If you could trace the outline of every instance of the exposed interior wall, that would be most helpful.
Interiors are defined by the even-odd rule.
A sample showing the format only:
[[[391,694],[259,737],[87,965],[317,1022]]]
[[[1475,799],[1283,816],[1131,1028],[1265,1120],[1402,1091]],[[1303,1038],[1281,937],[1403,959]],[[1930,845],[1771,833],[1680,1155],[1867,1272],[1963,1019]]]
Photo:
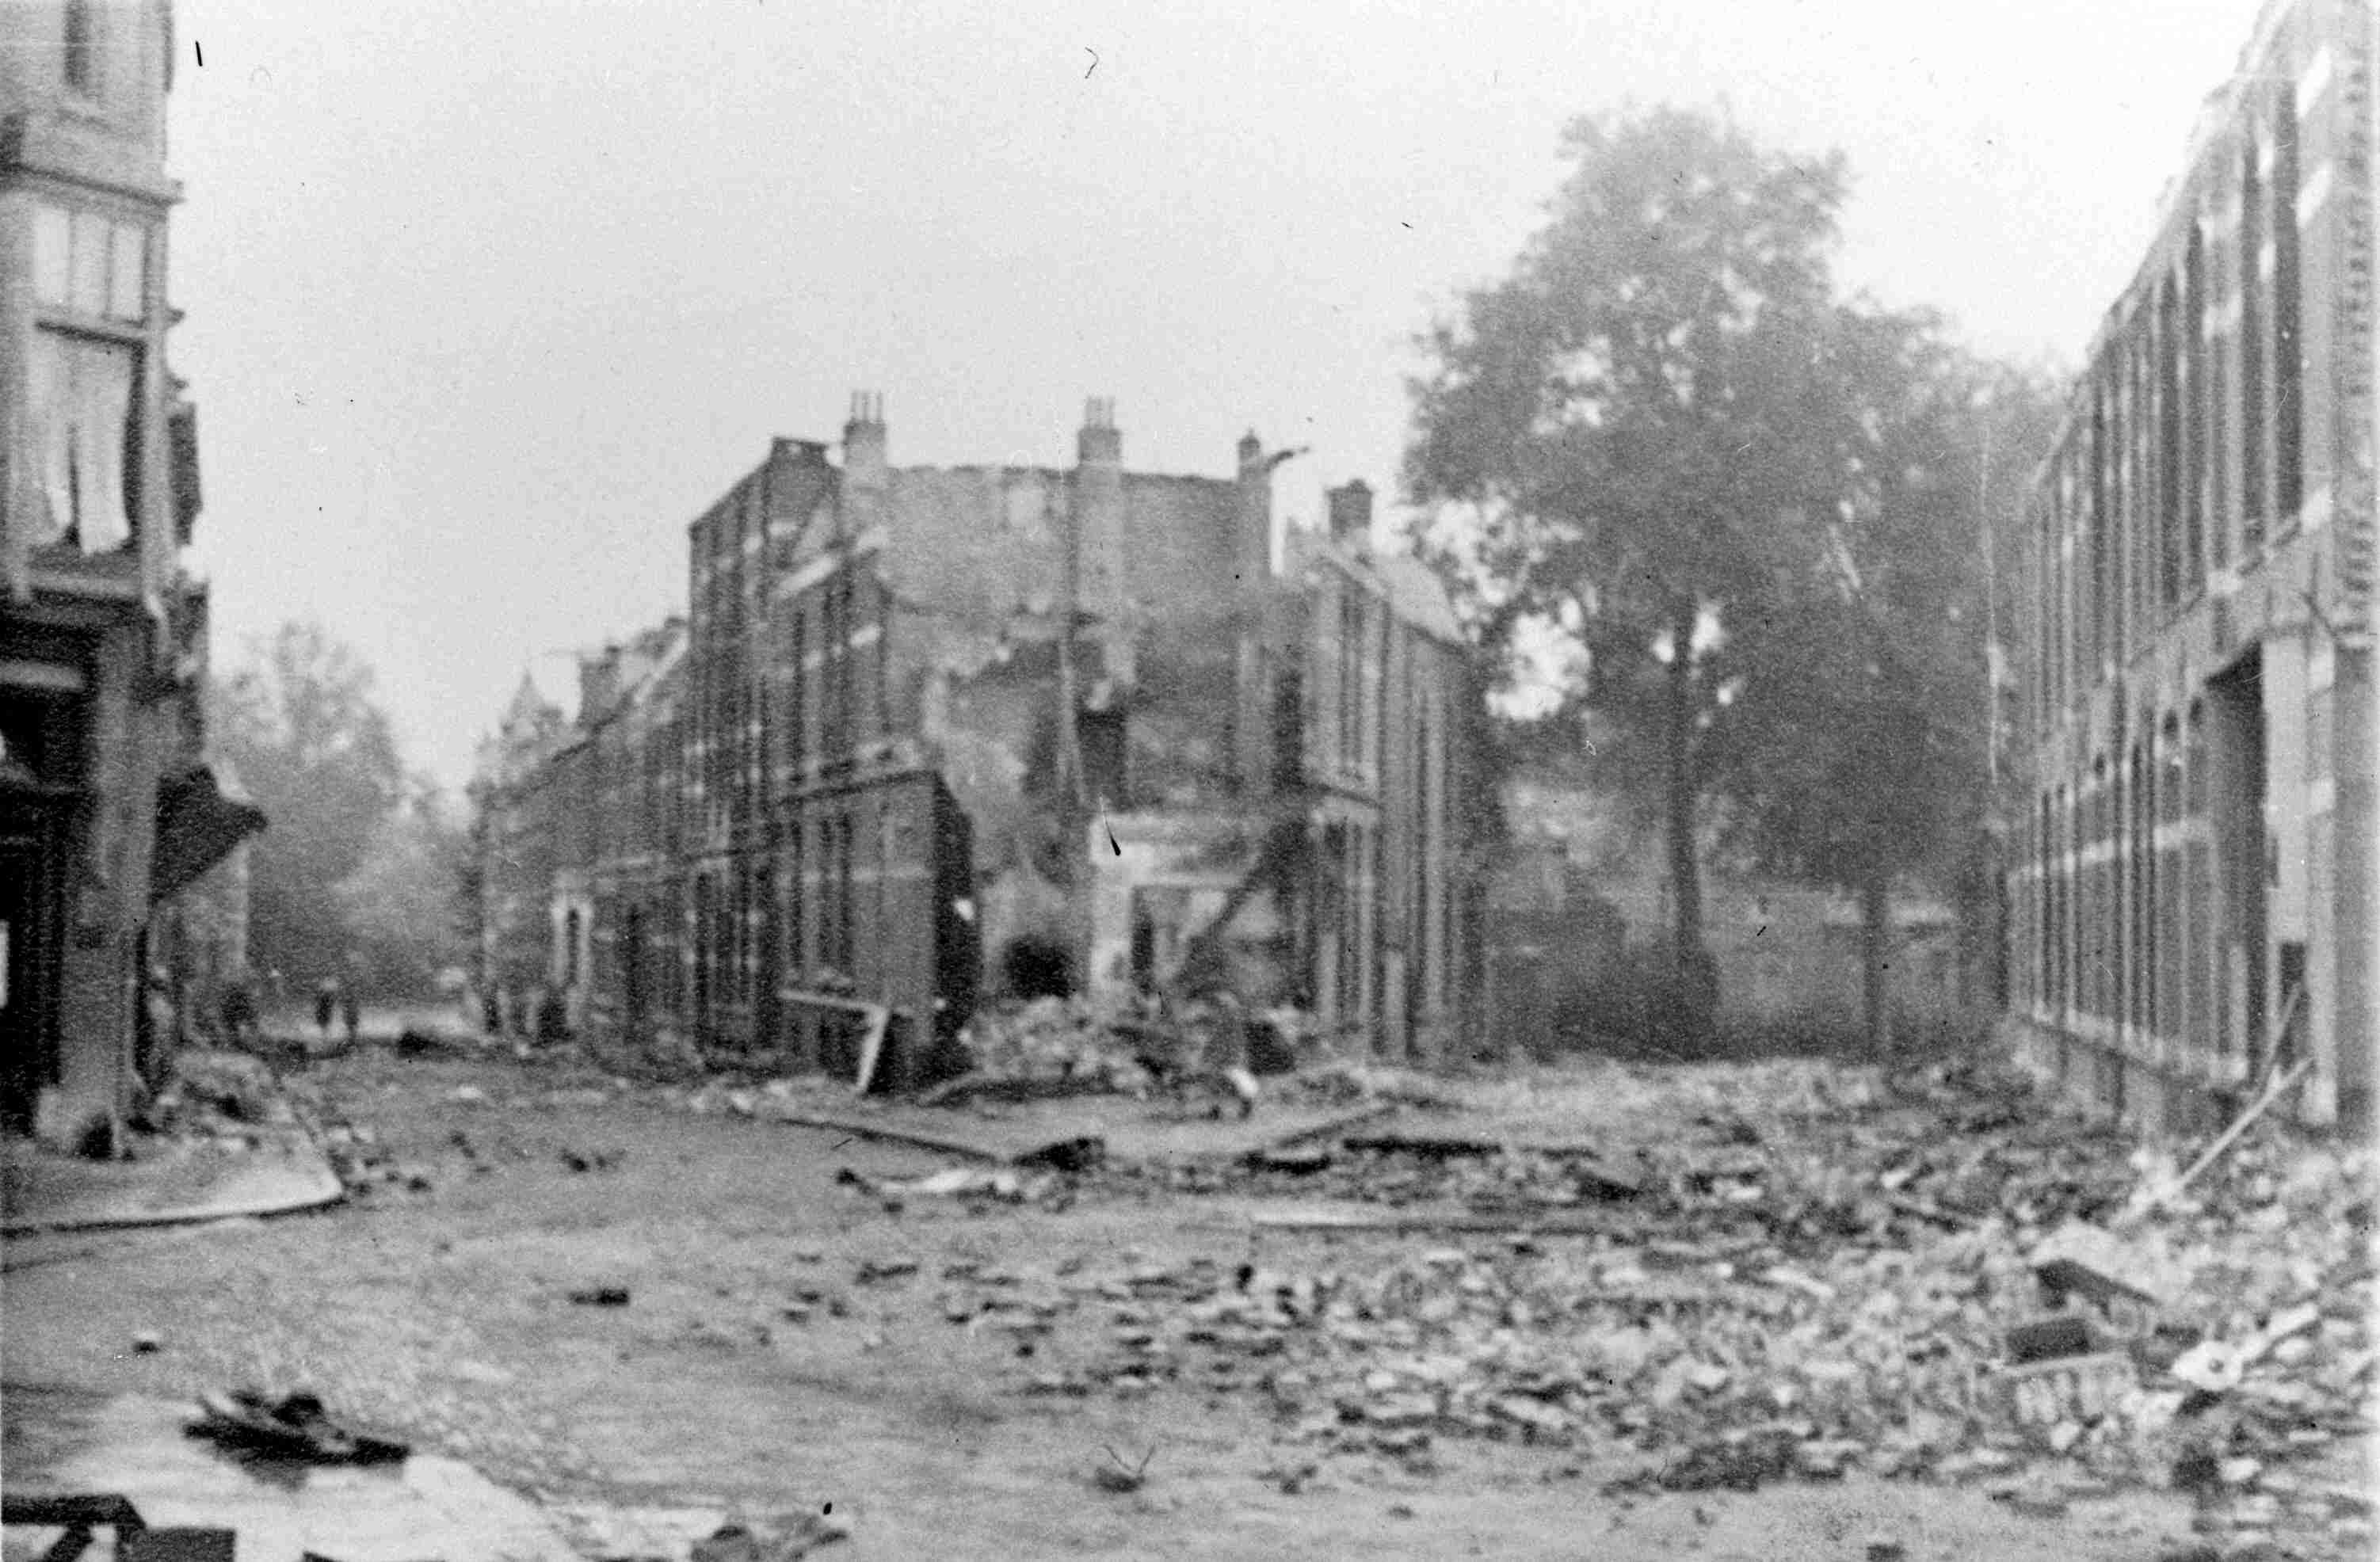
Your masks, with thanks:
[[[1326,999],[1368,1035],[1390,1035],[1401,1057],[1438,1046],[1463,991],[1454,713],[1469,694],[1441,599],[1426,628],[1408,611],[1435,583],[1381,580],[1352,551],[1334,566],[1365,605],[1361,635],[1330,646],[1310,636],[1313,562],[1269,533],[1269,480],[1281,457],[1245,447],[1232,480],[1123,472],[1111,409],[1094,403],[1075,469],[892,466],[877,398],[856,397],[840,469],[811,442],[785,441],[689,528],[690,611],[678,683],[640,691],[614,652],[593,659],[590,707],[620,706],[567,739],[528,738],[524,766],[488,794],[486,843],[513,854],[487,871],[491,963],[520,925],[511,899],[538,882],[547,980],[576,914],[589,990],[578,1013],[596,1035],[675,1053],[845,1071],[849,1027],[811,1023],[820,986],[895,1010],[894,1084],[910,1083],[982,991],[1001,992],[1018,944],[1054,945],[1093,992],[1163,980],[1219,918],[1232,983],[1247,1001],[1314,1001],[1318,951],[1334,949]],[[1306,771],[1323,655],[1343,660],[1342,742],[1324,800]],[[1359,820],[1327,884],[1311,871],[1326,824]],[[650,724],[636,715],[668,686],[676,717]]]

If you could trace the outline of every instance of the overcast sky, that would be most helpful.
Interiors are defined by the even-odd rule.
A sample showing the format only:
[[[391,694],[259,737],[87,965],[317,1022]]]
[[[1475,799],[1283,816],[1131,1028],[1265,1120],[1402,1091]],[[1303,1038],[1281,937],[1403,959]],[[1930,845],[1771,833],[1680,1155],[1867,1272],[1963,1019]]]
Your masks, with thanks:
[[[1953,7],[1888,0],[1601,0],[1502,5],[854,0],[337,6],[263,0],[180,0],[171,162],[188,198],[174,218],[175,361],[200,408],[218,663],[287,617],[319,616],[374,665],[409,760],[455,786],[525,665],[557,690],[570,684],[568,654],[655,621],[685,601],[685,524],[762,456],[771,434],[837,438],[852,389],[882,391],[896,464],[1069,463],[1085,397],[1115,397],[1129,466],[1226,476],[1241,432],[1314,450],[1278,475],[1283,509],[1311,517],[1326,482],[1396,483],[1415,333],[1463,289],[1503,272],[1558,183],[1557,134],[1573,115],[1664,102],[1718,107],[1781,150],[1846,151],[1853,173],[1841,273],[1888,303],[1937,306],[1982,349],[2071,364],[2139,260],[2200,103],[2233,67],[2254,18],[2252,0],[2013,0]]]

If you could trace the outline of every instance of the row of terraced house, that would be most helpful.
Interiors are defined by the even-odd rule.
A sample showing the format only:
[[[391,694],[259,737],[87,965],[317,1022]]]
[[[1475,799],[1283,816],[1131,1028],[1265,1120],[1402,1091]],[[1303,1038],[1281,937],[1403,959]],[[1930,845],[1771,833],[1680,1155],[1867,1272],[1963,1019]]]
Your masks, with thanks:
[[[482,753],[476,784],[480,983],[491,1019],[581,1035],[600,1047],[831,1074],[903,1089],[954,1066],[957,1033],[985,996],[1178,989],[1193,963],[1252,1005],[1295,1004],[1385,1057],[1430,1060],[1463,1044],[1476,980],[1478,848],[1468,829],[1477,689],[1441,584],[1415,560],[1374,544],[1370,491],[1360,481],[1330,492],[1328,529],[1286,526],[1274,512],[1275,472],[1291,455],[1245,438],[1226,478],[1125,471],[1111,404],[1089,403],[1073,467],[892,467],[880,397],[856,396],[836,462],[823,442],[783,438],[690,527],[688,611],[581,660],[577,708],[566,718],[527,682]]]
[[[2372,665],[2374,607],[2374,15],[2363,0],[2276,0],[2265,9],[2234,78],[2210,99],[2147,257],[2096,337],[2022,531],[2002,545],[2017,632],[2002,696],[2003,773],[2013,777],[2008,961],[2011,1022],[2035,1065],[2097,1106],[2156,1126],[2188,1126],[2264,1084],[2301,1080],[2289,1105],[2304,1121],[2369,1125],[2380,1016],[2374,776],[2380,758]]]

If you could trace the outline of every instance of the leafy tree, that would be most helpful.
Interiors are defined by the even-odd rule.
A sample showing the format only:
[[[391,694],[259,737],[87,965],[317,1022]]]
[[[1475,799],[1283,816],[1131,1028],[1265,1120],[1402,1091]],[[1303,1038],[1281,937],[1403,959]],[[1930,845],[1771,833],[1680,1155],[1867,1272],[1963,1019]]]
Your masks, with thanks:
[[[1988,802],[1986,746],[1992,718],[1984,547],[1993,493],[2013,499],[2054,425],[2058,401],[2040,381],[1971,358],[1949,345],[1931,317],[1846,309],[1837,314],[1826,359],[1836,384],[1812,413],[1836,444],[1844,486],[1821,519],[1819,568],[1799,580],[1800,598],[1759,624],[1760,654],[1795,671],[1792,678],[1768,681],[1735,720],[1730,831],[1765,866],[1855,893],[1863,911],[1864,1027],[1872,1049],[1884,1045],[1890,887],[1902,875],[1952,884],[1970,867]]]
[[[1610,739],[1596,745],[1605,777],[1656,804],[1664,823],[1675,908],[1673,952],[1689,1018],[1706,1015],[1716,987],[1703,937],[1698,851],[1706,795],[1730,773],[1732,710],[1779,669],[1763,660],[1763,627],[1795,599],[1815,552],[1811,518],[1825,514],[1839,482],[1837,441],[1810,410],[1828,387],[1826,354],[1834,304],[1827,258],[1845,186],[1840,158],[1795,159],[1764,150],[1730,126],[1666,108],[1630,121],[1578,120],[1563,139],[1573,165],[1550,216],[1503,281],[1471,293],[1424,341],[1435,368],[1414,384],[1416,422],[1405,469],[1410,496],[1470,522],[1462,544],[1488,644],[1509,657],[1524,638],[1553,639],[1585,664],[1562,687],[1562,718],[1591,719]]]
[[[358,975],[368,986],[384,992],[427,992],[440,969],[462,963],[466,943],[457,896],[464,871],[467,834],[445,817],[437,794],[424,788],[381,819],[357,868],[334,888],[344,926],[358,958]]]
[[[212,730],[219,744],[270,822],[250,857],[250,946],[252,962],[301,984],[348,969],[357,951],[337,887],[358,873],[405,793],[405,776],[386,717],[373,701],[370,669],[317,624],[291,623],[249,648],[249,664],[213,682]]]

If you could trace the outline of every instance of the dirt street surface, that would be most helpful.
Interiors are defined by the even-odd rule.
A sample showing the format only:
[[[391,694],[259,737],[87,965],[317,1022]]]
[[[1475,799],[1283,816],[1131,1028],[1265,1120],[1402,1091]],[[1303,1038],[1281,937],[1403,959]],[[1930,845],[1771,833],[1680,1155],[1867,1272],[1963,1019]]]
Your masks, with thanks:
[[[1959,1360],[1949,1342],[2009,1276],[1950,1253],[1937,1311],[1896,1252],[1961,1241],[1962,1184],[1988,1175],[1936,1135],[1936,1158],[1870,1186],[1780,1205],[1790,1101],[1726,1109],[1721,1067],[1665,1077],[1608,1064],[1469,1090],[1466,1111],[1420,1120],[1596,1143],[1595,1173],[1544,1154],[1479,1156],[1449,1143],[1285,1156],[1271,1169],[1107,1168],[921,1184],[952,1158],[729,1109],[720,1096],[616,1081],[582,1063],[452,1051],[414,1059],[373,1045],[288,1075],[369,1188],[322,1213],[168,1230],[23,1238],[6,1248],[6,1381],[170,1398],[232,1386],[314,1391],[338,1411],[467,1461],[545,1508],[589,1556],[676,1554],[728,1514],[783,1520],[831,1511],[851,1530],[828,1554],[853,1557],[1343,1557],[2082,1558],[2367,1554],[2361,1441],[2332,1401],[2369,1388],[2370,1350],[2340,1311],[2368,1300],[2370,1265],[2301,1276],[2321,1314],[2276,1359],[2338,1369],[2300,1444],[2241,1466],[2261,1424],[2224,1405],[2219,1435],[2051,1410],[2037,1446],[1928,1362]],[[1799,1104],[1850,1155],[1894,1124],[1870,1074]],[[1402,1211],[1416,1227],[1458,1205],[1476,1229],[1330,1229]],[[1861,1334],[1827,1309],[1871,1270],[1880,1280]],[[2192,1435],[2226,1437],[2202,1491],[2186,1477]],[[2045,1150],[2065,1189],[2097,1185]],[[2209,1521],[2223,1484],[2255,1488]]]

